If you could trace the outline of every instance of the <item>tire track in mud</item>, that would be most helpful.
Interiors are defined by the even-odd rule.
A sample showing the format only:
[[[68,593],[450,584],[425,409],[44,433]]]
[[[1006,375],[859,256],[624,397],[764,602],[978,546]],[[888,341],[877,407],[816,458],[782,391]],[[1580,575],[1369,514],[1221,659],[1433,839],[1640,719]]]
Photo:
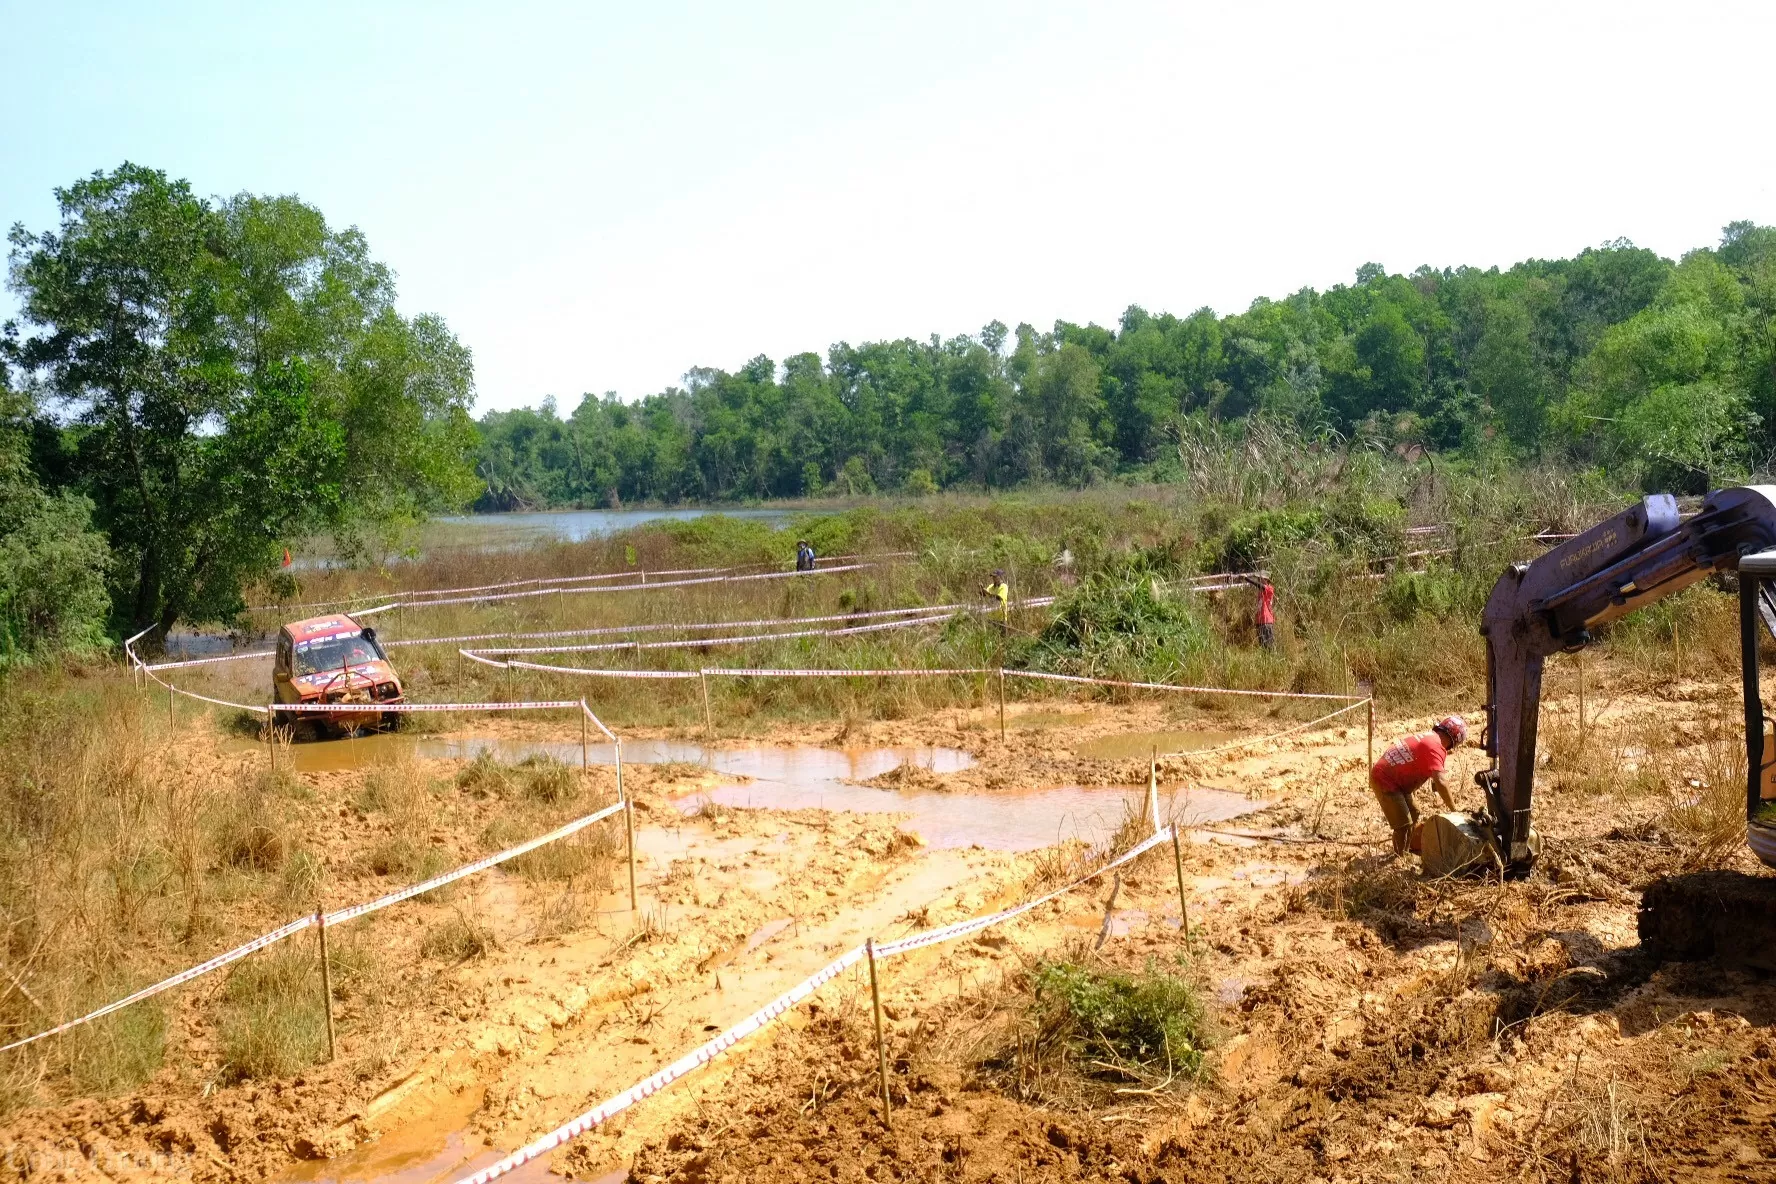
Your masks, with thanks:
[[[299,1167],[288,1180],[443,1179],[497,1157],[485,1142],[507,1149],[658,1067],[786,989],[823,960],[869,936],[891,937],[939,915],[972,913],[998,891],[1016,858],[977,850],[923,851],[888,818],[733,810],[714,823],[697,820],[639,828],[641,909],[633,935],[616,937],[628,924],[626,902],[607,901],[599,933],[579,935],[471,970],[471,988],[509,987],[512,994],[462,1024],[459,1033],[312,1150],[337,1157]],[[733,1067],[724,1063],[594,1137],[613,1163],[648,1134],[725,1086]]]

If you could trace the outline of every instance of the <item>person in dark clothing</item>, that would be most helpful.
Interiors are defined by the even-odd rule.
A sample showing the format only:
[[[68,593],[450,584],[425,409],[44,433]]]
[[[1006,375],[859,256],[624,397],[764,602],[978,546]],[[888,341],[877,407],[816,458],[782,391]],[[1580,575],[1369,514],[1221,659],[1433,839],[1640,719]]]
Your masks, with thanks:
[[[796,547],[796,571],[812,571],[816,569],[816,556],[814,550],[809,542],[805,540],[798,540]]]

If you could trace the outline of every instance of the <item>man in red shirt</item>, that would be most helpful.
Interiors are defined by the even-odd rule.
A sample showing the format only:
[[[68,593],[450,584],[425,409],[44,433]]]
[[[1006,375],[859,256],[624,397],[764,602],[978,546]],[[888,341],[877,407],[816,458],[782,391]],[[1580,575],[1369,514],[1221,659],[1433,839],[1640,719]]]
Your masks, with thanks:
[[[1245,576],[1246,581],[1254,586],[1258,591],[1258,602],[1254,620],[1260,647],[1266,650],[1273,649],[1275,644],[1274,586],[1265,577],[1259,576]]]
[[[1404,854],[1408,848],[1411,828],[1419,817],[1411,793],[1429,780],[1447,809],[1453,812],[1456,808],[1443,774],[1448,753],[1465,741],[1467,734],[1465,722],[1457,715],[1441,720],[1429,733],[1409,735],[1389,746],[1369,771],[1371,785],[1391,829],[1395,854]]]

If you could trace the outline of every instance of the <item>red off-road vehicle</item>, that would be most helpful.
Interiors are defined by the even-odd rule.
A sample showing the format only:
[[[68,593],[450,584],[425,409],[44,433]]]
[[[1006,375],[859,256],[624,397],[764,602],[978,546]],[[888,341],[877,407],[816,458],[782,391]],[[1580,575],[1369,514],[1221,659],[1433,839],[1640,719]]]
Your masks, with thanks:
[[[274,698],[277,703],[328,703],[363,704],[363,712],[277,713],[280,727],[306,723],[315,731],[324,734],[395,724],[399,713],[380,711],[379,705],[403,702],[403,688],[372,628],[362,628],[347,615],[335,614],[287,624],[280,630],[274,665]]]

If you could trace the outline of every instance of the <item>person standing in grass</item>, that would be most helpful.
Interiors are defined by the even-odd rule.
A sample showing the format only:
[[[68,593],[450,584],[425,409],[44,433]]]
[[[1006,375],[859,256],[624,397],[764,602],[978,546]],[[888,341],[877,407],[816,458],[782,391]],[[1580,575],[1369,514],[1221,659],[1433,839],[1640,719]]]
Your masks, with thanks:
[[[1466,723],[1460,716],[1452,715],[1437,723],[1430,732],[1406,736],[1385,749],[1370,771],[1370,783],[1392,832],[1393,849],[1397,856],[1408,850],[1412,826],[1417,822],[1418,812],[1412,797],[1412,792],[1429,780],[1447,810],[1454,811],[1456,807],[1444,776],[1448,754],[1467,739]]]
[[[1259,646],[1267,651],[1275,648],[1275,617],[1274,612],[1275,590],[1270,581],[1262,575],[1249,575],[1244,578],[1258,590],[1258,601],[1254,618]]]
[[[816,558],[814,550],[808,540],[798,540],[796,547],[796,568],[797,572],[806,571],[812,571],[816,569]]]
[[[1009,629],[1009,587],[1003,569],[996,569],[992,574],[990,581],[982,591],[985,596],[998,599],[997,615],[999,625],[1002,632]]]

